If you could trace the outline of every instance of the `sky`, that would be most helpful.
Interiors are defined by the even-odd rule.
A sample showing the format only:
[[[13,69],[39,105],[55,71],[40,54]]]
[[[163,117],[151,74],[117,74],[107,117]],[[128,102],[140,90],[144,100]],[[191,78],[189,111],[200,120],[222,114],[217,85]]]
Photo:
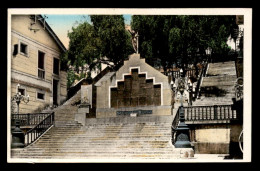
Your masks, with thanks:
[[[49,25],[55,33],[59,38],[66,48],[68,48],[69,43],[69,39],[66,34],[72,30],[72,27],[76,27],[78,23],[81,23],[85,21],[91,23],[91,21],[89,15],[60,15],[42,14],[46,16],[47,16],[46,20]],[[132,15],[123,15],[125,19],[125,24],[129,24],[130,26],[131,16]]]

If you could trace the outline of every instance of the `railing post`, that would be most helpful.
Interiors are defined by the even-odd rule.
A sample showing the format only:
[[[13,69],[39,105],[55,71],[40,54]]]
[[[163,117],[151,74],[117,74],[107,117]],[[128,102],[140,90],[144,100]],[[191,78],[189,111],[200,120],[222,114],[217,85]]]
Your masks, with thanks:
[[[25,146],[27,146],[34,142],[35,140],[39,138],[39,136],[43,134],[52,124],[53,126],[54,116],[54,112],[47,114],[47,116],[46,118],[46,114],[29,115],[23,115],[30,119],[31,124],[36,124],[36,126],[25,133],[24,138],[24,139],[28,141],[25,142]]]
[[[52,123],[54,126],[55,120],[55,115],[53,111],[52,116]]]
[[[205,114],[206,112],[206,117],[205,117],[207,121],[208,119],[208,107],[205,107],[206,111]]]
[[[27,124],[30,125],[30,117],[29,119],[30,116],[28,112],[27,117]]]
[[[213,106],[214,110],[214,119],[217,120],[218,118],[217,113],[218,115],[217,109],[217,105],[215,105]]]
[[[232,119],[230,116],[231,105],[229,105],[228,108],[228,118],[231,119]]]

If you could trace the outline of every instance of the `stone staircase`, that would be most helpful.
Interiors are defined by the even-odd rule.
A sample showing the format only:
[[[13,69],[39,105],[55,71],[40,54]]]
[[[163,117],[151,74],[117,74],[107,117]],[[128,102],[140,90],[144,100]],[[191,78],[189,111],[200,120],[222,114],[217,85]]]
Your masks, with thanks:
[[[111,160],[122,160],[126,161],[133,160],[137,161],[141,160],[172,161],[181,157],[181,151],[174,148],[171,142],[171,126],[175,115],[167,116],[149,116],[127,117],[105,118],[90,118],[86,119],[86,126],[83,126],[75,121],[75,115],[78,109],[76,104],[80,99],[81,92],[79,91],[75,95],[61,106],[52,110],[47,110],[43,112],[55,111],[55,125],[35,142],[26,148],[20,149],[11,149],[11,158],[18,159],[70,159],[99,160],[107,161]],[[218,104],[232,104],[232,97],[234,92],[233,88],[236,77],[235,62],[226,62],[224,63],[209,64],[207,75],[202,81],[202,89],[207,87],[214,86],[225,92],[224,96],[214,96],[208,97],[204,96],[192,103],[195,106],[202,106]]]
[[[197,99],[194,103],[193,101],[193,106],[199,106],[216,105],[233,104],[232,99],[235,95],[235,93],[234,86],[237,78],[236,73],[235,61],[229,61],[227,62],[213,63],[209,63],[208,69],[206,77],[203,77],[202,83],[201,86],[201,93],[202,95],[200,99]]]
[[[171,130],[172,116],[145,116],[141,117],[128,117],[99,119],[93,118],[90,119],[85,127],[82,126],[73,122],[67,122],[63,125],[60,123],[58,127],[55,126],[46,133],[35,143],[23,149],[18,149],[12,150],[11,154],[12,158],[37,159],[106,159],[122,159],[126,160],[131,159],[175,159],[180,157],[180,151],[176,151],[171,143]]]
[[[79,90],[75,95],[68,100],[62,105],[56,108],[52,109],[46,109],[43,111],[41,112],[46,113],[51,112],[55,112],[55,127],[64,126],[62,125],[70,124],[68,125],[76,124],[77,126],[77,122],[73,121],[75,120],[75,115],[78,111],[77,103],[81,102],[80,101],[81,95],[81,90]]]
[[[75,121],[75,115],[78,109],[77,104],[80,99],[81,92],[79,91],[75,95],[61,106],[54,109],[47,109],[42,112],[55,112],[55,125],[44,134],[34,143],[22,149],[11,149],[11,158],[16,159],[40,159],[89,159],[100,160],[119,159],[127,160],[131,159],[135,160],[144,159],[173,159],[180,158],[180,150],[175,150],[173,145],[171,143],[171,127],[173,116],[145,116],[131,117],[99,118],[90,118],[86,119],[86,126],[81,125]]]

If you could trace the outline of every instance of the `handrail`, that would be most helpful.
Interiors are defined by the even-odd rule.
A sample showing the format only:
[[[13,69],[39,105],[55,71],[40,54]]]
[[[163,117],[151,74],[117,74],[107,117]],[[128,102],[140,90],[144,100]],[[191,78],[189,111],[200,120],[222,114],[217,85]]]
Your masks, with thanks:
[[[176,129],[179,123],[179,107],[176,113],[175,117],[172,123],[171,129],[172,137],[172,144],[174,145],[176,140],[176,136],[175,138],[176,134]]]
[[[20,126],[27,126],[36,125],[38,124],[50,114],[51,113],[28,113],[26,114],[12,114],[11,117],[12,121],[17,120],[17,119],[20,120]],[[12,122],[12,125],[14,125],[14,122]]]
[[[208,66],[208,62],[207,62],[205,67],[203,67],[200,73],[199,80],[198,79],[195,91],[195,98],[198,98],[200,90],[200,88],[202,81],[202,77],[205,77]]]
[[[54,121],[54,112],[53,112],[50,114],[37,125],[33,128],[26,132],[24,136],[25,136],[25,143],[24,141],[25,146],[27,146],[34,142],[35,141],[47,130],[53,125]]]
[[[87,80],[85,79],[87,78],[84,78],[82,79],[75,85],[69,88],[68,87],[67,99],[69,99],[75,95],[81,88],[82,83]]]
[[[172,128],[176,128],[179,122],[179,107],[176,113],[175,117],[172,123]]]
[[[91,80],[86,79],[88,78],[83,78],[75,84],[75,85],[68,88],[67,99],[67,100],[74,96],[81,88],[81,85],[84,83],[86,83],[90,85],[90,84],[94,84],[99,80],[106,74],[111,71],[113,70],[109,67],[107,67],[98,74]]]

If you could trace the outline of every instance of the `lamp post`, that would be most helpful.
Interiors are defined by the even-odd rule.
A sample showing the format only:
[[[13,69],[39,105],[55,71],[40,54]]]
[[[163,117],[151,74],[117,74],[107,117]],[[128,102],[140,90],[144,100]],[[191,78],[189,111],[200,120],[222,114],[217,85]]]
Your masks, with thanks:
[[[211,52],[212,52],[212,49],[209,47],[205,51],[206,51],[207,58],[211,58]],[[212,60],[212,59],[211,59]],[[211,62],[212,62],[212,61]]]
[[[180,72],[180,77],[183,77],[183,71],[181,67]]]
[[[175,148],[191,148],[190,138],[189,137],[189,129],[187,125],[186,125],[184,121],[185,121],[184,111],[183,106],[183,95],[185,88],[185,82],[184,77],[182,77],[179,79],[178,86],[178,91],[180,91],[181,95],[181,106],[179,108],[179,124],[176,129],[176,140],[175,145],[174,143]],[[182,74],[181,70],[181,76],[183,76]]]
[[[19,114],[19,105],[21,101],[23,101],[27,104],[29,101],[29,95],[26,96],[26,97],[19,92],[17,92],[12,98],[11,100],[16,102],[17,106],[17,114]],[[17,86],[17,89],[19,89],[20,85],[19,83]]]
[[[171,85],[172,91],[175,92],[176,88],[176,86],[175,82],[171,81],[170,83]]]
[[[15,119],[15,127],[13,131],[12,132],[12,139],[11,148],[23,148],[24,146],[24,134],[22,130],[20,128],[20,121],[19,119]],[[26,97],[19,92],[17,92],[12,98],[11,100],[16,102],[17,104],[17,114],[19,114],[19,105],[21,101],[23,101],[27,104],[29,101],[29,95],[26,96]],[[18,90],[19,90],[20,84],[17,85]]]

